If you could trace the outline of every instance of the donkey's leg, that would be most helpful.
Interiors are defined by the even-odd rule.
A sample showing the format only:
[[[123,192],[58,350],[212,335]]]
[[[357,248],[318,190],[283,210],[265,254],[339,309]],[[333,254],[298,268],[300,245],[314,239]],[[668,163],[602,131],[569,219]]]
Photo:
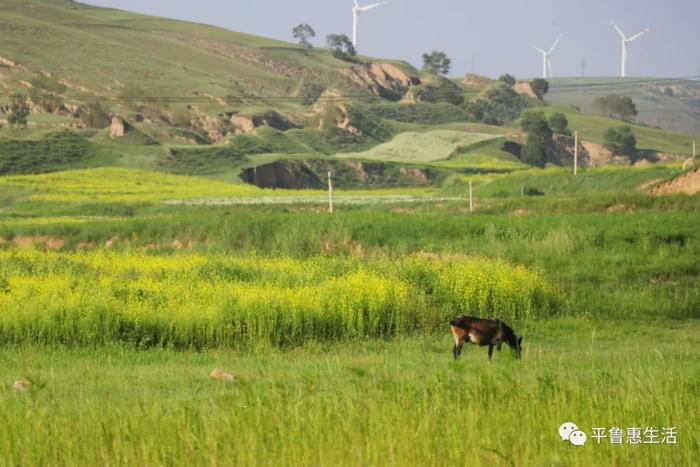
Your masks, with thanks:
[[[452,326],[452,331],[455,342],[455,345],[453,349],[453,353],[454,359],[457,359],[461,353],[463,345],[465,341],[466,331],[456,326]]]
[[[489,343],[488,356],[490,361],[492,359],[492,355],[494,347],[494,345],[490,344]]]
[[[463,341],[456,344],[453,351],[454,359],[457,359],[461,354],[464,344],[464,342]]]

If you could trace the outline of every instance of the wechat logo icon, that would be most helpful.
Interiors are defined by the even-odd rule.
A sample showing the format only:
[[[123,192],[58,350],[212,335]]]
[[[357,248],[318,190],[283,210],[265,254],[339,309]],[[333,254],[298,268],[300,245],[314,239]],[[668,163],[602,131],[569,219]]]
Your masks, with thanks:
[[[587,440],[587,436],[585,432],[581,431],[575,423],[571,422],[564,422],[559,428],[559,434],[562,441],[568,441],[575,446],[584,446]]]

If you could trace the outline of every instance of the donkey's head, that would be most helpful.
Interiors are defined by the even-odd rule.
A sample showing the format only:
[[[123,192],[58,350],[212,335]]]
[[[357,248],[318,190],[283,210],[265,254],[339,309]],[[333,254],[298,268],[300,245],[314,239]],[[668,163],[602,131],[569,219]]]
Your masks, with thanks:
[[[522,337],[523,336],[519,337],[510,329],[506,336],[506,341],[509,346],[516,351],[518,359],[522,358],[521,357],[522,349]]]

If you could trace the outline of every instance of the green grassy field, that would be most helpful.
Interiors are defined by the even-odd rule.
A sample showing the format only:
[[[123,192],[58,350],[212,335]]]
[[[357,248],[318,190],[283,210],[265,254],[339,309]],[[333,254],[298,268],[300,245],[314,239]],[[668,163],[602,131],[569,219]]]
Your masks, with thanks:
[[[471,465],[693,465],[699,446],[694,431],[698,421],[696,406],[700,333],[697,323],[678,322],[656,329],[641,323],[609,324],[570,319],[545,322],[523,328],[526,343],[522,362],[505,350],[488,363],[485,349],[467,348],[459,362],[451,361],[451,341],[447,335],[327,346],[312,345],[283,353],[276,350],[248,353],[214,350],[200,352],[142,351],[120,347],[85,349],[4,348],[0,353],[6,378],[32,378],[39,389],[29,393],[12,393],[5,383],[0,389],[0,413],[5,421],[0,447],[7,465],[167,465],[454,465],[468,459]],[[558,427],[571,420],[590,434],[593,427],[677,428],[677,444],[614,446],[604,439],[599,446],[591,437],[583,448],[560,441]],[[207,380],[207,374],[217,366],[235,374],[233,383]]]
[[[470,145],[458,147],[453,152],[448,159],[435,162],[436,166],[460,169],[466,169],[490,171],[496,172],[501,171],[508,171],[525,169],[529,167],[521,162],[517,157],[503,150],[503,145],[506,139],[500,138],[486,140]]]
[[[573,176],[572,169],[557,168],[524,170],[501,177],[489,177],[483,182],[478,184],[476,188],[476,194],[487,198],[517,196],[522,193],[523,188],[536,189],[544,194],[552,196],[583,196],[615,191],[619,193],[640,191],[651,182],[659,182],[670,179],[683,172],[679,165],[655,165],[653,166],[633,169],[614,167],[606,167],[582,170],[577,176]]]
[[[622,121],[607,118],[591,114],[586,114],[570,107],[549,106],[532,110],[542,111],[547,115],[557,112],[563,112],[569,121],[569,128],[578,131],[582,139],[602,144],[604,140],[603,135],[608,128],[624,125],[631,126],[637,139],[637,149],[688,155],[692,154],[692,142],[697,137],[687,134],[670,132],[662,130],[630,124]]]
[[[328,83],[339,78],[337,68],[344,66],[344,62],[334,59],[327,50],[315,50],[306,58],[299,48],[289,43],[226,30],[209,26],[60,1],[22,0],[3,0],[0,18],[14,25],[14,33],[8,37],[2,55],[32,71],[51,70],[70,81],[71,95],[87,94],[114,95],[126,84],[137,83],[148,95],[167,96],[188,96],[195,89],[201,93],[220,97],[241,90],[273,96],[288,92],[289,87],[296,84],[298,78],[290,78],[279,73],[282,66],[291,67],[309,79]],[[213,100],[201,99],[200,108],[221,107]],[[92,58],[90,65],[83,58],[87,47]],[[346,89],[359,90],[352,83],[345,81]],[[274,66],[261,65],[260,59],[270,60]],[[23,69],[12,69],[13,74],[22,75]],[[27,44],[31,45],[31,54],[24,53]]]
[[[423,133],[404,132],[395,137],[392,141],[377,146],[365,152],[345,154],[344,157],[373,160],[423,163],[437,161],[449,158],[456,149],[495,139],[493,135],[445,130],[437,130]]]
[[[199,178],[121,169],[95,169],[0,178],[0,329],[3,376],[0,380],[0,450],[7,465],[169,464],[256,465],[449,465],[466,460],[478,465],[691,465],[700,446],[694,434],[699,377],[700,309],[700,204],[697,196],[656,197],[636,188],[652,180],[673,177],[680,169],[675,166],[588,169],[575,178],[566,169],[526,170],[505,174],[474,175],[477,211],[470,216],[465,196],[465,177],[441,188],[339,192],[386,202],[337,205],[335,215],[327,214],[323,192],[268,190]],[[504,317],[524,339],[523,360],[517,361],[507,347],[489,363],[485,349],[467,348],[458,362],[452,361],[449,317],[461,313]],[[676,427],[677,444],[615,446],[592,438],[593,427]],[[172,205],[163,202],[172,199],[282,199],[257,205]],[[557,430],[564,421],[576,422],[590,437],[584,448],[561,442]],[[210,380],[207,375],[216,366],[234,374],[233,382]],[[20,393],[10,387],[19,378],[31,382],[32,390]],[[519,196],[523,185],[541,190],[542,196]],[[317,202],[301,203],[299,196],[317,196]]]
[[[622,95],[632,98],[639,112],[639,120],[650,126],[657,126],[672,131],[700,135],[700,120],[697,115],[697,108],[693,101],[693,96],[697,97],[700,87],[697,81],[685,80],[643,78],[634,78],[622,79],[614,77],[603,77],[599,78],[556,78],[550,80],[550,90],[546,99],[557,106],[574,105],[589,113],[596,113],[593,104],[595,98],[610,95]],[[667,94],[670,88],[671,94]]]

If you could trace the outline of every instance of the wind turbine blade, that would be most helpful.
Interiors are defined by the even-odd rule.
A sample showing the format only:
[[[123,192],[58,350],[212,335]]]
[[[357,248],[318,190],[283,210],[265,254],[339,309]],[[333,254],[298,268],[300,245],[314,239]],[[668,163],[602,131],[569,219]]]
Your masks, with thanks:
[[[622,38],[624,40],[626,40],[627,39],[623,32],[620,29],[613,20],[611,23],[616,30]]]
[[[359,1],[357,0],[353,0],[354,6],[355,9],[359,9]]]
[[[629,42],[633,41],[637,39],[642,36],[651,31],[651,29],[647,29],[633,36],[626,40]]]
[[[550,49],[548,53],[549,54],[551,54],[555,49],[559,43],[562,37],[562,35],[560,34]]]
[[[388,2],[378,2],[380,3],[376,3],[361,7],[359,7],[359,11],[361,12],[365,12],[378,7],[386,4]]]
[[[534,46],[534,49],[541,53],[541,54],[546,55],[547,55],[547,52],[540,48],[536,46]]]

